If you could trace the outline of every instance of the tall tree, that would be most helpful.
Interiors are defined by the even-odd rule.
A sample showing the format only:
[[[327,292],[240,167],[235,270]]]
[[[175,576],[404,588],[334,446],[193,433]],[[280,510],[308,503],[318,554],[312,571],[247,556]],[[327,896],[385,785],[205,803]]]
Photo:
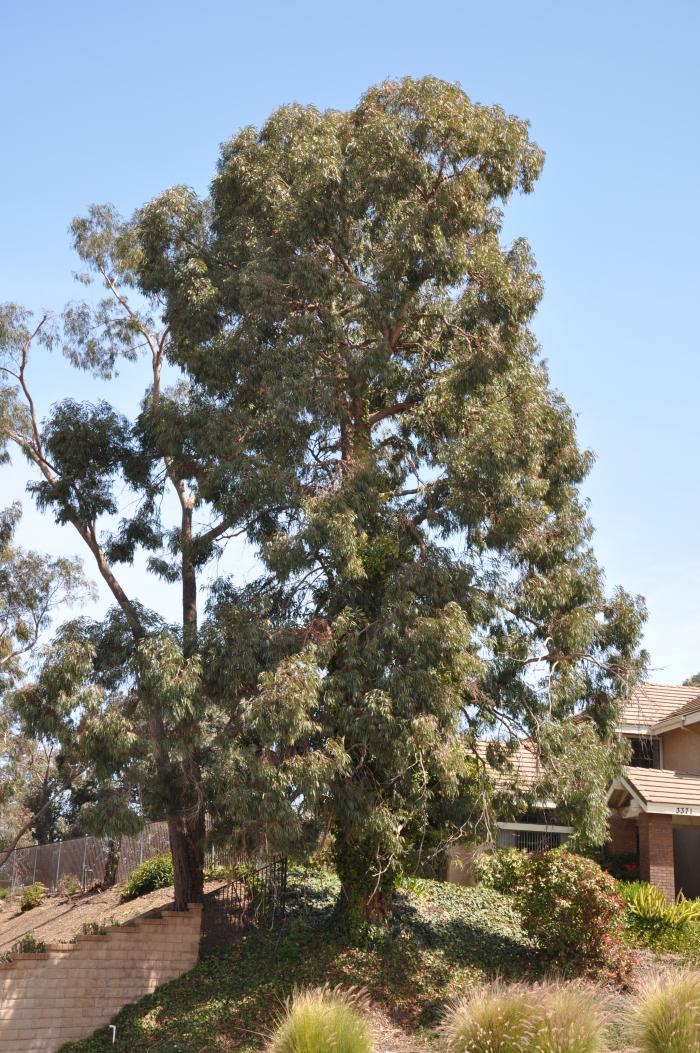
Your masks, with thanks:
[[[90,594],[79,560],[68,558],[54,558],[19,546],[15,541],[22,514],[18,503],[0,512],[0,862],[15,846],[31,836],[42,841],[59,813],[67,788],[66,780],[58,779],[54,744],[45,740],[36,741],[24,735],[12,705],[12,693],[25,674],[28,662],[36,650],[56,613]]]
[[[197,644],[197,573],[212,558],[230,526],[229,519],[206,520],[206,507],[194,522],[199,501],[188,442],[195,425],[190,413],[186,384],[166,390],[161,382],[169,336],[156,313],[133,293],[133,255],[127,231],[112,208],[102,207],[72,224],[74,245],[87,269],[80,279],[89,284],[96,276],[105,294],[94,308],[84,304],[70,306],[60,321],[45,315],[37,321],[14,305],[5,306],[0,326],[0,437],[21,450],[40,475],[31,486],[40,507],[51,510],[57,522],[71,524],[89,550],[120,614],[101,635],[94,626],[74,625],[57,651],[69,665],[60,670],[49,655],[39,684],[24,693],[23,716],[28,725],[79,744],[82,726],[76,715],[109,725],[108,712],[120,717],[110,730],[121,732],[121,741],[105,742],[104,777],[111,763],[122,767],[140,736],[151,743],[153,793],[167,813],[178,907],[201,897],[205,827],[201,787]],[[80,404],[69,398],[57,404],[42,423],[30,387],[30,352],[34,346],[43,354],[59,342],[76,366],[110,378],[122,359],[146,358],[148,371],[142,403],[136,402],[129,420],[108,403]],[[133,562],[140,550],[149,554],[148,571],[180,584],[181,614],[175,627],[149,615],[147,602],[130,594],[120,580],[119,565]],[[161,509],[168,489],[175,498],[173,521],[164,524]],[[118,519],[118,487],[125,487],[131,496],[129,512]],[[71,707],[59,713],[50,703],[57,698],[69,698]],[[85,663],[94,654],[102,656],[96,669]],[[105,658],[105,639],[114,648]],[[92,684],[93,694],[85,695],[85,684]]]
[[[388,909],[393,879],[436,799],[465,791],[478,801],[484,768],[475,737],[499,734],[506,747],[492,748],[490,762],[504,764],[521,735],[541,742],[545,763],[566,755],[584,773],[590,732],[603,741],[612,731],[617,698],[639,673],[645,659],[638,648],[644,604],[619,589],[608,597],[590,545],[591,528],[578,490],[592,459],[577,446],[573,417],[563,397],[552,389],[530,326],[543,286],[526,241],[501,242],[502,205],[517,191],[531,192],[540,173],[544,154],[530,139],[526,122],[470,100],[459,87],[433,78],[406,79],[373,87],[348,113],[295,105],[277,110],[260,130],[246,128],[224,146],[209,201],[178,187],[152,202],[135,219],[138,279],[144,293],[163,297],[173,358],[193,380],[202,418],[216,423],[207,433],[212,503],[226,521],[238,507],[245,475],[230,454],[244,434],[248,460],[266,481],[249,492],[248,529],[274,584],[265,594],[302,641],[315,636],[315,719],[322,730],[310,747],[333,744],[339,758],[323,806],[332,826],[345,907],[351,917],[376,920]],[[583,795],[565,788],[580,826],[601,837],[602,796],[609,766],[604,762]],[[577,738],[566,731],[571,713],[583,709],[592,716],[591,729]]]
[[[142,297],[134,286],[142,251],[134,224],[123,223],[110,206],[99,206],[72,224],[74,246],[88,270],[79,280],[100,282],[104,295],[96,305],[72,304],[59,319],[46,315],[36,320],[12,304],[0,312],[0,441],[21,450],[40,477],[29,484],[39,506],[78,532],[116,604],[102,623],[82,618],[65,624],[43,655],[35,678],[15,693],[14,703],[27,733],[56,744],[64,770],[83,771],[80,823],[97,833],[128,833],[139,819],[133,803],[137,796],[144,816],[167,819],[175,874],[175,899],[180,908],[202,896],[207,801],[215,833],[253,849],[262,843],[271,849],[305,833],[309,816],[296,802],[319,793],[323,768],[335,763],[333,751],[317,750],[314,762],[301,769],[298,757],[316,726],[311,722],[316,667],[298,653],[298,636],[274,625],[264,602],[229,591],[225,619],[216,616],[226,589],[215,592],[212,618],[202,626],[197,578],[256,506],[265,483],[249,444],[234,436],[233,411],[229,416],[226,511],[215,512],[212,497],[223,488],[220,463],[208,453],[215,424],[204,415],[193,384],[168,359],[171,331],[161,320],[159,296]],[[75,366],[109,382],[123,360],[146,363],[144,390],[128,418],[103,399],[89,404],[64,398],[42,421],[31,388],[32,355],[44,356],[59,344]],[[148,574],[165,579],[180,590],[180,616],[169,622],[148,609]],[[132,595],[120,579],[120,568],[146,554],[143,594]],[[166,388],[162,377],[169,368],[172,383]],[[283,686],[290,696],[279,706]]]

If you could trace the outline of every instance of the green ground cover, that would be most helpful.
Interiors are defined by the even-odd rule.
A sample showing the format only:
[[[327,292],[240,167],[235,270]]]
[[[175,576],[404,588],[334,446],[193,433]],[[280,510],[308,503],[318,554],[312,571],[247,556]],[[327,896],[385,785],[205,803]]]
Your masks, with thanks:
[[[447,1001],[475,981],[498,974],[508,979],[537,977],[537,959],[507,898],[490,889],[461,887],[430,881],[410,881],[400,890],[392,925],[370,947],[351,947],[339,935],[332,915],[338,888],[333,874],[294,867],[290,874],[289,917],[283,928],[272,933],[253,932],[231,944],[226,951],[204,957],[190,973],[122,1011],[115,1019],[118,1039],[115,1049],[135,1053],[146,1049],[168,1053],[226,1053],[259,1049],[266,1041],[275,1013],[294,988],[326,983],[365,987],[371,998],[411,1029],[429,1028],[437,1022]],[[63,1053],[96,1053],[107,1048],[106,1029],[90,1038],[63,1046]]]

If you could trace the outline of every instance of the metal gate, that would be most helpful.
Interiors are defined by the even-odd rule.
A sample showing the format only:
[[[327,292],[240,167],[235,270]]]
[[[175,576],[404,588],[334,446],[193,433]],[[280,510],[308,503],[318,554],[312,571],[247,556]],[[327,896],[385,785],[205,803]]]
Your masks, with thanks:
[[[232,881],[205,895],[204,900],[202,931],[202,950],[207,951],[223,946],[240,933],[252,927],[272,929],[284,917],[287,885],[287,858],[279,858],[264,864],[253,866]]]

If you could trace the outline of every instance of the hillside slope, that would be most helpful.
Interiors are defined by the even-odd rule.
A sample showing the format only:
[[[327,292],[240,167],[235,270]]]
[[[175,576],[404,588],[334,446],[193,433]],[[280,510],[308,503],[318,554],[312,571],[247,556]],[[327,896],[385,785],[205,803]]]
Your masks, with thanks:
[[[273,933],[252,932],[232,943],[225,951],[203,958],[194,970],[116,1016],[118,1042],[115,1049],[132,1053],[148,1050],[163,1053],[245,1053],[261,1047],[285,998],[297,987],[327,983],[365,987],[381,1015],[402,1031],[413,1032],[436,1021],[445,1002],[475,980],[496,974],[515,977],[537,974],[535,957],[508,902],[495,892],[430,882],[413,882],[399,893],[394,922],[371,947],[349,947],[333,925],[333,906],[338,892],[335,878],[327,873],[293,868],[290,875],[289,917],[283,928]],[[64,1047],[63,1053],[97,1053],[105,1048],[104,1033]]]

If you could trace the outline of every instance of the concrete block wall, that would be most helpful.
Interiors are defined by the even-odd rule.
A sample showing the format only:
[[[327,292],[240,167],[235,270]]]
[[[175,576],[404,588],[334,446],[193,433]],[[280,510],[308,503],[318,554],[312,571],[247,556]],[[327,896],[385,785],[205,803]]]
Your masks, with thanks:
[[[201,905],[191,904],[187,912],[163,911],[160,918],[144,918],[130,925],[110,927],[105,935],[80,936],[74,944],[49,945],[44,953],[20,954],[11,962],[0,967],[0,1053],[54,1053],[64,1043],[85,1037],[108,1023],[111,1017],[126,1004],[136,1001],[162,984],[176,978],[193,967],[198,958],[201,924]]]

